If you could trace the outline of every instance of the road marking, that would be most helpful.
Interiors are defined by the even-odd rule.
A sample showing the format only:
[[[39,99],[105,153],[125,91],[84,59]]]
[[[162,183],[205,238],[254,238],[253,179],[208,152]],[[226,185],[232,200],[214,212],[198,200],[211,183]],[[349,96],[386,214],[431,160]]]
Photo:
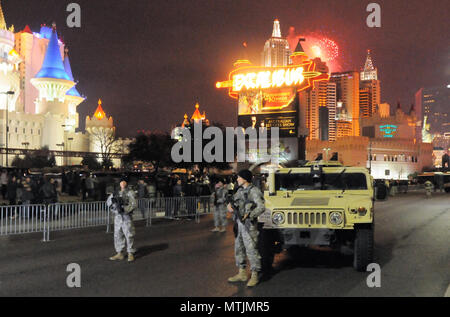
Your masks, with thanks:
[[[450,283],[445,293],[444,297],[450,297]]]

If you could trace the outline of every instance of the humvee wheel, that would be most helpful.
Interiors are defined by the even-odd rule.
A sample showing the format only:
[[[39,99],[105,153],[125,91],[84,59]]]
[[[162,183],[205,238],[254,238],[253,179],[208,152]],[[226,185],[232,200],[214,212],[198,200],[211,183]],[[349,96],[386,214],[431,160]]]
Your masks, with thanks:
[[[373,259],[374,237],[373,226],[369,226],[371,227],[358,228],[355,230],[354,253],[353,266],[355,270],[360,271],[365,271],[368,264],[372,263]]]
[[[261,257],[261,261],[262,271],[267,273],[272,270],[272,265],[274,260],[275,252],[275,230],[265,229],[260,229],[259,242],[258,244],[259,248],[259,252]]]

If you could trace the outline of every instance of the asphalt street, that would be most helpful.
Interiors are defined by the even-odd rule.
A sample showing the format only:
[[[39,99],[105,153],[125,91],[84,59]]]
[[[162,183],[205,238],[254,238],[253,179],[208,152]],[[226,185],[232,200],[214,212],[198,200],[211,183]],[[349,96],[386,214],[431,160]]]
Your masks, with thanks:
[[[231,223],[225,233],[212,233],[212,216],[204,216],[199,224],[189,220],[157,222],[147,229],[141,221],[136,224],[136,244],[138,252],[134,263],[108,261],[108,257],[114,254],[113,235],[105,233],[105,227],[52,233],[50,242],[40,242],[42,234],[31,234],[9,237],[0,237],[0,296],[179,296],[183,297],[210,296],[379,296],[444,296],[450,283],[450,194],[437,193],[427,200],[423,192],[406,193],[375,204],[376,227],[375,232],[375,262],[381,266],[381,288],[368,288],[366,280],[370,272],[356,272],[352,267],[352,258],[335,253],[309,250],[293,256],[284,251],[275,257],[274,274],[266,278],[255,288],[248,290],[244,284],[229,284],[226,279],[237,272],[234,262],[234,240]],[[81,266],[81,288],[70,288],[66,285],[67,267],[72,262]]]

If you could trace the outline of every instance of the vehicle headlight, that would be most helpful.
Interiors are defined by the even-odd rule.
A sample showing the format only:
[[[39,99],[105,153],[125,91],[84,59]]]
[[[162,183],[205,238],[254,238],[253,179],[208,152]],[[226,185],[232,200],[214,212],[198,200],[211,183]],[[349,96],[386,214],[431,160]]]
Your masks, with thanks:
[[[284,223],[285,219],[284,214],[280,212],[278,212],[274,214],[272,218],[272,222],[276,225],[280,225]]]
[[[330,215],[330,223],[334,225],[339,225],[343,222],[342,213],[338,212],[332,212]]]

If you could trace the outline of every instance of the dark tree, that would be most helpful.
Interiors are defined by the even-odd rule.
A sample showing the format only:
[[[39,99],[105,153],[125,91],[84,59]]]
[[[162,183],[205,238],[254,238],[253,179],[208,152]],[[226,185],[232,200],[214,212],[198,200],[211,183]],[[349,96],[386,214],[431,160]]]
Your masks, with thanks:
[[[25,155],[23,159],[17,156],[13,159],[12,166],[22,168],[38,168],[53,167],[56,165],[56,161],[54,155],[49,151],[48,147],[44,147],[39,150],[37,150]]]
[[[125,162],[140,161],[148,162],[152,163],[156,173],[160,167],[169,167],[174,165],[174,164],[171,158],[171,150],[176,141],[172,139],[170,135],[166,133],[156,132],[145,134],[142,133],[137,136],[134,142],[129,145],[129,154],[124,159]]]
[[[81,163],[83,166],[87,166],[89,170],[100,170],[102,166],[97,160],[95,155],[86,155],[83,159]]]

